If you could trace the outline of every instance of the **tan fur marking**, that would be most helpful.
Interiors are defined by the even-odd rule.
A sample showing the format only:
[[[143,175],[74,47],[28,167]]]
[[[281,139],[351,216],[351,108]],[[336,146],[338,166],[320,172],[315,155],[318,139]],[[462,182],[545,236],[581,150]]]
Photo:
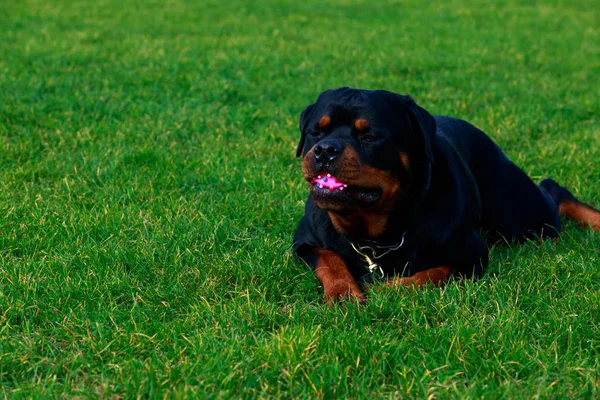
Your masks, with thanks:
[[[312,147],[303,158],[301,166],[303,174],[307,180],[307,181],[313,178],[314,176],[313,172],[311,168],[311,161],[313,158],[314,151],[314,147]]]
[[[316,276],[321,282],[324,288],[324,300],[330,304],[345,298],[354,298],[360,301],[364,301],[365,297],[355,280],[349,271],[345,262],[337,253],[326,250],[316,250],[317,254],[319,258],[317,264],[315,271]]]
[[[410,167],[410,162],[408,154],[406,153],[401,152],[399,155],[401,162],[405,168],[406,169],[408,170]]]
[[[409,277],[398,277],[387,282],[386,285],[392,287],[400,286],[413,287],[419,287],[431,282],[435,287],[443,287],[448,278],[451,276],[452,272],[451,268],[446,266],[438,267],[416,273]]]
[[[360,231],[367,233],[368,236],[374,238],[383,234],[386,229],[389,215],[387,214],[376,213],[358,212],[343,217],[333,212],[327,212],[335,228],[341,233]]]
[[[368,120],[363,118],[359,118],[354,121],[354,125],[355,129],[360,130],[365,130],[367,127],[368,129],[369,124]]]
[[[600,231],[600,212],[580,202],[568,201],[562,201],[559,205],[559,214],[568,216],[570,218],[581,223],[585,226],[590,227],[596,231]]]
[[[320,128],[324,128],[328,126],[331,122],[331,118],[328,116],[326,115],[322,117],[321,118],[318,123],[318,127]]]

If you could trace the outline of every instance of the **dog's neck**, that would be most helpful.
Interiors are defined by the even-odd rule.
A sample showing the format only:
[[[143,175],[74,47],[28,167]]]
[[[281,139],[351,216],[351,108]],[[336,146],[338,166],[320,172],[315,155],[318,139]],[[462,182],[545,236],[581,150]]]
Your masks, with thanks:
[[[369,241],[385,244],[392,244],[400,240],[404,233],[413,229],[413,224],[409,218],[403,218],[395,213],[383,214],[374,212],[370,213],[364,212],[347,214],[345,215],[332,212],[328,212],[329,217],[333,225],[338,232],[352,242]]]
[[[328,212],[331,221],[338,232],[349,238],[368,238],[373,239],[379,237],[386,231],[389,220],[389,215],[375,213],[361,212],[355,212],[347,214],[341,214],[333,212]]]

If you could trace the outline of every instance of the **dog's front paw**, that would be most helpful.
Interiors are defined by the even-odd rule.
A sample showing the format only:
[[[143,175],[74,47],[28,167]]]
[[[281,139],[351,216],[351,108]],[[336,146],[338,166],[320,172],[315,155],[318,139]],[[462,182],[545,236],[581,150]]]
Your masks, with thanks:
[[[452,274],[452,268],[445,266],[442,266],[434,268],[418,272],[409,277],[395,277],[387,282],[386,285],[390,287],[419,287],[426,284],[431,284],[436,287],[443,287],[448,279]]]
[[[347,300],[353,300],[362,303],[366,302],[366,298],[356,283],[353,282],[349,284],[348,280],[341,280],[332,283],[332,284],[325,287],[324,302],[328,303],[329,305],[333,305],[339,302]]]
[[[419,282],[414,279],[415,278],[409,277],[394,277],[393,279],[389,280],[385,283],[385,286],[390,287],[412,287],[417,286]]]

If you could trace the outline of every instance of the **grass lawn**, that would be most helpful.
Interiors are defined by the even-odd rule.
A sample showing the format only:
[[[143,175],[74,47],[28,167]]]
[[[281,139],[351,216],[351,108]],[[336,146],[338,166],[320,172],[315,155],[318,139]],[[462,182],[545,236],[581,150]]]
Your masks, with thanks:
[[[5,0],[0,9],[0,395],[11,397],[132,397],[417,398],[600,398],[600,236],[567,221],[561,240],[492,249],[489,270],[483,279],[417,291],[373,287],[365,308],[349,302],[332,308],[321,303],[322,291],[313,273],[292,258],[291,241],[307,192],[295,154],[298,113],[324,89],[345,85],[409,93],[430,112],[465,118],[491,135],[536,181],[551,176],[588,202],[600,205],[600,24],[599,1],[449,1],[261,0],[253,1]]]

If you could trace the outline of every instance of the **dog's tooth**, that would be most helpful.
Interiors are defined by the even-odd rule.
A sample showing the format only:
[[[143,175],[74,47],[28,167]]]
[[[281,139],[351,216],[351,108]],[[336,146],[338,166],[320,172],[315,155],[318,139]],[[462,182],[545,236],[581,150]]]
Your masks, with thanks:
[[[323,188],[323,185],[321,184],[317,185],[320,187],[318,188]]]
[[[344,191],[342,190],[346,187],[344,185],[342,188],[341,186],[339,190],[342,191]]]
[[[331,175],[329,174],[327,174],[327,177],[331,177]]]
[[[317,179],[321,179],[323,177],[319,175],[317,178]]]

